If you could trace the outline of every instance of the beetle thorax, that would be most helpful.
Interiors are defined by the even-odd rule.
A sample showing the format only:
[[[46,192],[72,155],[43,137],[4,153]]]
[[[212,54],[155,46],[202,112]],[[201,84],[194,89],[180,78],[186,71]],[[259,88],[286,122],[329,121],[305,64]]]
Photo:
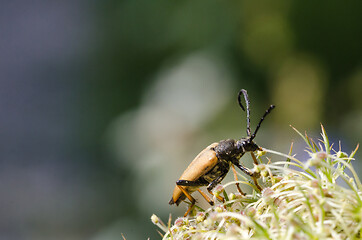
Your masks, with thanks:
[[[231,139],[226,139],[228,140],[224,140],[220,141],[218,145],[214,149],[219,159],[227,160],[228,161],[232,161],[235,159],[239,159],[241,155],[241,153],[239,149],[237,147],[237,143],[235,140]]]

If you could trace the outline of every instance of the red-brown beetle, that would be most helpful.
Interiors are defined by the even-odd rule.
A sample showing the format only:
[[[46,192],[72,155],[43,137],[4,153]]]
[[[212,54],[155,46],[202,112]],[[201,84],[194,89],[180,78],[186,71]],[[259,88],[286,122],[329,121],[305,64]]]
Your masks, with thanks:
[[[266,111],[260,120],[253,134],[251,134],[250,123],[250,116],[249,101],[247,91],[241,88],[238,95],[238,102],[240,107],[245,111],[245,109],[241,102],[241,95],[243,95],[246,103],[247,121],[247,137],[239,140],[228,139],[213,143],[200,152],[183,173],[177,182],[171,199],[169,202],[170,205],[174,204],[179,205],[186,197],[192,202],[185,214],[186,217],[191,210],[195,203],[195,199],[191,195],[191,193],[197,190],[212,206],[214,202],[204,193],[199,188],[203,186],[207,186],[208,193],[212,194],[211,190],[224,179],[230,168],[230,167],[234,165],[250,176],[255,177],[253,172],[239,163],[240,158],[247,152],[251,152],[252,153],[257,150],[263,150],[253,141],[264,119],[276,106],[271,105]]]

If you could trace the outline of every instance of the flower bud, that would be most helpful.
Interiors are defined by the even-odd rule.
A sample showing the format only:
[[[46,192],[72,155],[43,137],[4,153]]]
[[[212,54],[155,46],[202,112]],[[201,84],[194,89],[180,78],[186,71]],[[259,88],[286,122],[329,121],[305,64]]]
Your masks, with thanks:
[[[345,152],[339,151],[338,151],[336,155],[338,158],[348,158],[348,156]]]
[[[274,200],[273,196],[274,192],[271,188],[265,188],[262,192],[262,196],[264,200],[266,203],[270,203]]]
[[[249,217],[254,217],[256,214],[256,209],[253,207],[246,209],[246,215]]]
[[[178,226],[179,227],[185,224],[185,219],[181,217],[182,218],[177,218],[174,223],[174,225]]]
[[[223,212],[223,209],[219,206],[218,205],[215,209],[215,211],[219,213]]]
[[[262,150],[264,151],[257,150],[256,154],[258,157],[262,156],[266,154],[266,151]]]
[[[151,221],[155,224],[158,224],[159,223],[159,219],[154,213],[151,217]]]
[[[197,223],[204,221],[205,217],[205,213],[201,212],[198,212],[196,216],[196,222],[199,222]]]
[[[216,186],[213,192],[213,193],[216,197],[220,196],[220,195],[224,190],[224,189],[223,185],[220,185]]]

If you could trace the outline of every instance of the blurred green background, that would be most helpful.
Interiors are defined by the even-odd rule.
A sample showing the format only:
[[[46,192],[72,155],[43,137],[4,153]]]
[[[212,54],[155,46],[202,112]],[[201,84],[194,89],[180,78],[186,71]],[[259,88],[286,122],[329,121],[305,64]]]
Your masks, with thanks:
[[[127,239],[159,239],[156,229],[149,219],[153,212],[166,221],[170,212],[174,218],[184,213],[185,205],[177,207],[168,205],[175,182],[183,170],[198,152],[214,141],[245,136],[245,116],[236,103],[237,92],[242,88],[247,88],[251,102],[251,120],[253,129],[267,107],[274,103],[277,107],[264,123],[256,139],[257,143],[266,148],[287,152],[292,141],[296,142],[295,152],[303,154],[303,146],[289,124],[317,139],[322,122],[338,150],[338,140],[342,140],[343,151],[350,152],[362,138],[362,27],[362,1],[356,1],[212,1],[208,0],[192,1],[141,0],[125,1],[26,1],[17,0],[0,2],[0,142],[0,239],[120,239],[122,232]],[[358,168],[362,167],[360,163],[354,162]],[[246,166],[251,162],[245,157]]]

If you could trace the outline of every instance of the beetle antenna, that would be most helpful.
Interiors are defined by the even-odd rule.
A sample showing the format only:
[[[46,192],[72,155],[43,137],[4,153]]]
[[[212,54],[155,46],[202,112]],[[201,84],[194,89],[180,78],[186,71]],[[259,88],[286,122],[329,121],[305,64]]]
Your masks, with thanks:
[[[243,94],[246,104],[247,120],[247,136],[249,136],[251,135],[250,122],[250,110],[249,106],[250,104],[247,92],[245,89],[241,89],[239,92],[238,97],[238,101],[241,108],[245,111],[245,109],[241,102],[241,95]]]
[[[258,124],[254,133],[252,134],[250,139],[253,140],[255,138],[256,134],[258,131],[261,125],[261,124],[265,118],[275,107],[274,105],[271,105],[266,111],[260,120]]]
[[[245,89],[243,89],[239,91],[238,96],[238,101],[239,105],[244,112],[245,110],[245,109],[241,102],[241,95],[243,94],[243,90]]]

